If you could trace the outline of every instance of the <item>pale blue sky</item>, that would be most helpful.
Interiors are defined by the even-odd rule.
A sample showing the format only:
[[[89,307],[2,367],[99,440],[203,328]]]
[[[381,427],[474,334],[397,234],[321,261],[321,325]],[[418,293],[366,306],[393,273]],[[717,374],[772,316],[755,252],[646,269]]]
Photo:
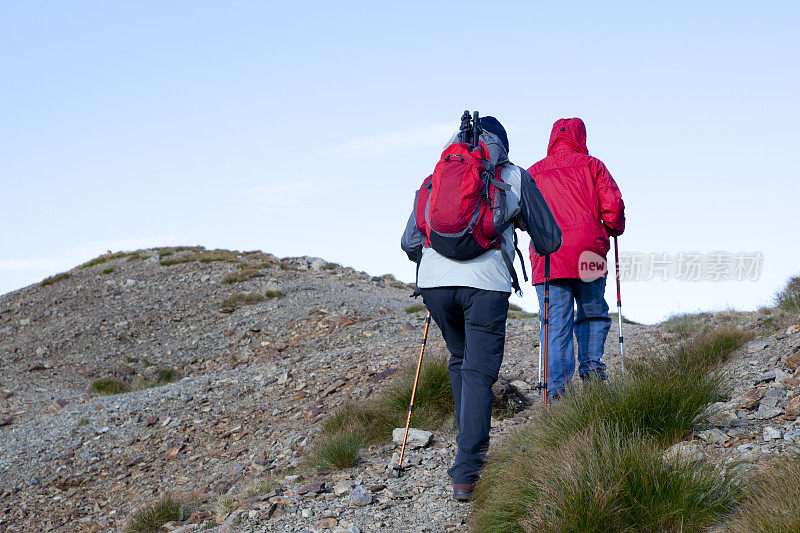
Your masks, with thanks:
[[[376,274],[388,272],[413,281],[413,268],[397,246],[415,188],[430,169],[464,108],[497,116],[509,130],[512,161],[526,167],[543,157],[552,121],[563,116],[579,116],[586,120],[590,153],[603,159],[619,183],[629,210],[623,249],[650,252],[761,251],[765,257],[760,282],[637,282],[623,287],[626,315],[651,322],[677,311],[725,307],[752,308],[765,303],[790,275],[800,272],[797,208],[798,71],[800,10],[795,2],[545,3],[403,3],[125,2],[5,2],[0,7],[0,177],[2,184],[0,294],[24,286],[106,251],[173,244],[264,250],[280,256],[313,254]],[[535,292],[529,288],[522,305],[535,308]]]

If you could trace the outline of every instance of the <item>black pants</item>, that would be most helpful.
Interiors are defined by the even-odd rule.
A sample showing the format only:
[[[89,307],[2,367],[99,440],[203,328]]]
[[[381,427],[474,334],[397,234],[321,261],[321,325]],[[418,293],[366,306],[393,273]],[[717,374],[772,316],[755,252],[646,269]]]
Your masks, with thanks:
[[[434,320],[440,329],[450,353],[449,372],[454,399],[458,432],[457,442],[458,448],[454,466],[447,471],[454,484],[472,483],[477,480],[488,446],[493,393],[491,387],[497,380],[503,357],[509,293],[462,287],[443,287],[421,290],[424,301]]]

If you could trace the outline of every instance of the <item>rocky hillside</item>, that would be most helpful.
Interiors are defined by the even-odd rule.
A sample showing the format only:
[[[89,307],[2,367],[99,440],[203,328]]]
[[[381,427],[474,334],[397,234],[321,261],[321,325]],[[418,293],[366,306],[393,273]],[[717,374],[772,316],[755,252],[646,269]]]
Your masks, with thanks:
[[[62,275],[0,297],[0,528],[9,531],[112,531],[125,528],[133,512],[169,492],[193,500],[182,521],[166,527],[186,531],[209,527],[233,531],[465,531],[469,507],[450,502],[446,470],[455,453],[452,433],[442,429],[430,445],[411,451],[408,474],[396,481],[387,468],[396,449],[392,444],[368,448],[356,469],[322,475],[303,463],[325,414],[348,400],[366,399],[385,385],[399,369],[416,363],[423,314],[411,308],[410,288],[390,276],[376,277],[310,257],[277,259],[269,254],[173,248],[105,255]],[[675,452],[715,461],[745,461],[755,465],[800,441],[800,354],[800,326],[789,322],[776,330],[763,313],[698,316],[698,324],[730,322],[757,332],[758,338],[737,351],[727,366],[733,389],[729,401],[716,405],[714,423],[678,446]],[[523,313],[508,321],[507,353],[502,372],[506,382],[535,401],[538,321]],[[683,327],[628,325],[625,333],[627,350],[639,357],[653,347],[675,344]],[[494,423],[495,441],[539,411],[538,401],[525,411]],[[616,321],[605,350],[611,374],[618,372]],[[428,354],[445,354],[445,347],[435,327]]]

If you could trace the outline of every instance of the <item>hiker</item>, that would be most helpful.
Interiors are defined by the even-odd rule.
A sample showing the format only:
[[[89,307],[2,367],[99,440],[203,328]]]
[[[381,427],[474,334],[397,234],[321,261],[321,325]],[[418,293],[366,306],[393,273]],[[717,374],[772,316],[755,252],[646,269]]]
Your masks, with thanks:
[[[434,174],[426,179],[415,197],[414,206],[401,241],[402,248],[417,265],[417,286],[431,315],[441,331],[450,355],[449,371],[455,406],[458,448],[455,463],[448,471],[453,483],[453,497],[460,501],[468,501],[483,464],[488,446],[493,393],[490,388],[497,380],[504,353],[505,330],[510,294],[519,287],[513,264],[515,248],[514,226],[524,228],[531,236],[533,249],[539,254],[553,253],[560,247],[561,231],[531,176],[508,160],[509,141],[505,130],[496,118],[489,116],[479,118],[476,127],[488,168],[480,197],[483,202],[489,190],[491,209],[461,211],[461,220],[472,221],[481,213],[472,231],[458,233],[456,229],[437,231],[437,225],[447,225],[447,218],[464,207],[465,180],[457,179],[448,183],[448,172],[458,172],[470,155],[459,148],[469,134],[463,120],[469,121],[469,114],[465,111],[460,132],[449,141]],[[498,230],[499,237],[486,246],[485,223]],[[453,259],[462,252],[464,257],[475,254],[471,259]]]
[[[605,365],[601,360],[611,321],[604,295],[607,275],[606,256],[610,246],[609,236],[620,236],[625,228],[624,206],[619,188],[603,163],[588,154],[585,125],[580,118],[558,119],[553,125],[546,157],[528,169],[552,211],[558,224],[563,229],[563,243],[559,251],[551,256],[549,319],[548,396],[555,399],[563,393],[575,371],[573,331],[577,340],[580,379],[606,380]],[[533,283],[536,287],[541,312],[544,298],[544,262],[532,248],[530,253]]]

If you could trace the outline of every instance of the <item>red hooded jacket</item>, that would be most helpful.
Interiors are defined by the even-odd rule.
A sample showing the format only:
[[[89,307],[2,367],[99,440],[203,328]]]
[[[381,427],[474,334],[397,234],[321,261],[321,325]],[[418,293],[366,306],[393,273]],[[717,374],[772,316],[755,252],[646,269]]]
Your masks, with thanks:
[[[624,206],[619,188],[603,163],[598,159],[588,155],[585,124],[580,118],[558,119],[553,126],[546,157],[528,169],[549,206],[562,233],[562,247],[551,256],[551,279],[566,278],[579,278],[579,258],[584,251],[590,251],[604,258],[610,248],[609,236],[621,235],[625,229]],[[544,282],[544,258],[536,255],[531,248],[532,280],[534,284]]]

